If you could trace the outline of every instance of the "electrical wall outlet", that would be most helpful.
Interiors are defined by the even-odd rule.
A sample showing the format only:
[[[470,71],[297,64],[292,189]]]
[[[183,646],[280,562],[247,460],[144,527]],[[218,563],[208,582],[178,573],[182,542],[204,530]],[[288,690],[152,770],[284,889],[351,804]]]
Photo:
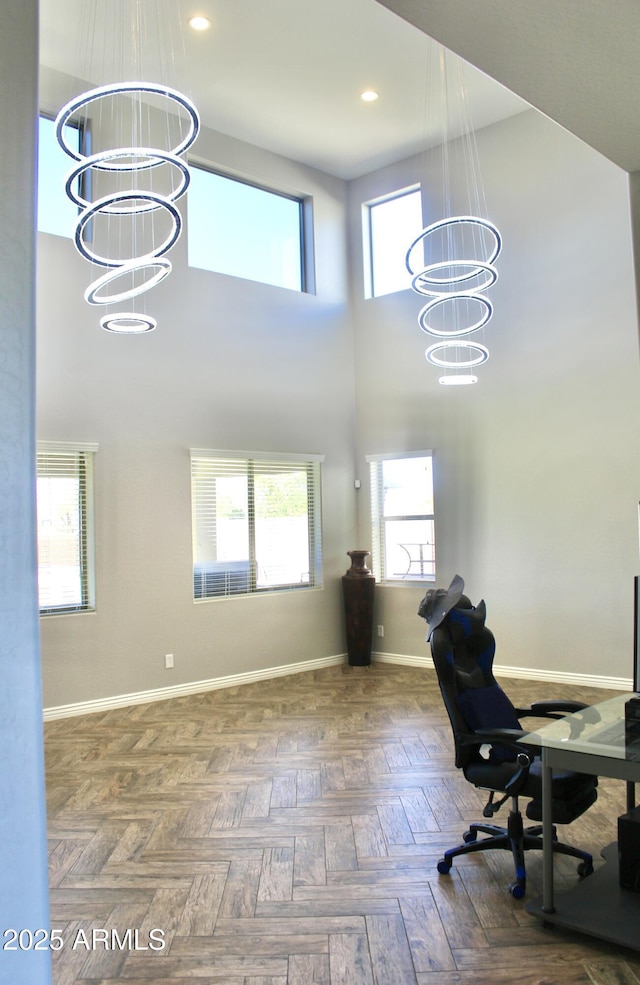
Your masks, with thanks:
[[[172,669],[174,666],[174,654],[165,654],[165,669]]]
[[[380,639],[384,637],[384,626],[382,625],[378,625],[377,628],[377,635]]]

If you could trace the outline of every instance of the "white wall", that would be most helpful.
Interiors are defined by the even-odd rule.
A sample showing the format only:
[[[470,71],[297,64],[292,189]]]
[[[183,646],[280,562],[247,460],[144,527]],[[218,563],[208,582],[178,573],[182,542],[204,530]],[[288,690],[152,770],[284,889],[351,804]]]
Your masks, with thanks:
[[[71,242],[47,235],[39,235],[38,318],[38,439],[98,442],[95,465],[97,612],[42,618],[43,673],[45,708],[264,669],[344,653],[340,579],[348,565],[347,550],[354,546],[355,508],[353,485],[354,376],[347,290],[345,219],[346,185],[341,181],[227,137],[203,131],[194,149],[195,158],[278,189],[314,197],[316,294],[303,294],[196,269],[187,266],[186,235],[172,252],[173,272],[148,298],[149,311],[159,319],[157,331],[141,337],[120,337],[103,332],[98,325],[100,311],[85,304],[82,294],[92,275],[88,264],[77,255]],[[193,603],[189,447],[324,454],[323,491],[324,589],[264,596]],[[175,669],[164,670],[164,653],[174,653]]]
[[[485,333],[491,356],[474,388],[442,388],[423,354],[429,341],[415,321],[422,302],[411,290],[376,300],[362,300],[360,203],[422,179],[428,187],[439,187],[440,155],[418,157],[350,183],[350,207],[359,443],[358,466],[364,475],[364,454],[427,448],[436,449],[437,582],[445,586],[456,571],[464,576],[473,602],[484,596],[498,644],[498,663],[509,666],[629,678],[632,670],[632,578],[639,571],[637,505],[640,494],[640,381],[627,174],[532,110],[478,133],[479,154],[490,213],[505,238],[497,284],[490,290],[496,312]],[[424,623],[415,616],[422,589],[379,588],[377,621],[385,624],[384,651],[400,654],[425,654]],[[368,536],[368,486],[361,490],[361,541]]]

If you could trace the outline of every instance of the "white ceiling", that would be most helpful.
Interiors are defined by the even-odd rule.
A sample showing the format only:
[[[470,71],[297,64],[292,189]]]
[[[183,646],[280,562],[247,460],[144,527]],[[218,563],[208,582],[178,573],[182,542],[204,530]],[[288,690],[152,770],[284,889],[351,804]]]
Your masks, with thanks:
[[[119,45],[130,44],[130,37],[108,37],[116,28],[95,27],[92,12],[106,5],[110,12],[169,4],[167,21],[176,18],[169,34],[180,35],[178,8],[183,25],[193,13],[204,13],[212,20],[211,30],[198,34],[185,27],[183,49],[173,41],[172,85],[190,94],[197,105],[204,125],[347,179],[403,158],[441,140],[443,122],[427,91],[427,66],[433,61],[434,44],[423,32],[373,0],[109,0],[40,0],[41,64],[96,85],[108,80],[94,58],[88,67],[87,49],[113,52]],[[527,109],[529,105],[478,70],[466,65],[465,84],[473,127],[478,128]],[[360,92],[371,87],[380,93],[379,101],[367,105],[360,100]],[[101,38],[89,38],[92,30]]]

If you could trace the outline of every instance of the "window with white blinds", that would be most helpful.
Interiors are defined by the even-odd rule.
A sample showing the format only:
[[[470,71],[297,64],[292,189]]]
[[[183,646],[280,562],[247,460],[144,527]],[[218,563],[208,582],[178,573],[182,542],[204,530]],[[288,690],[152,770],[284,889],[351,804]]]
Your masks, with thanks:
[[[433,471],[433,454],[430,450],[401,455],[372,455],[367,457],[370,467],[372,519],[372,556],[374,573],[380,582],[426,582],[435,580],[435,529]]]
[[[321,585],[320,456],[275,456],[226,453],[193,449],[191,455],[193,553],[193,590],[195,600],[270,591],[309,589]]]
[[[37,451],[37,526],[39,603],[41,615],[93,610],[95,606],[93,563],[93,458],[98,446],[39,443]]]

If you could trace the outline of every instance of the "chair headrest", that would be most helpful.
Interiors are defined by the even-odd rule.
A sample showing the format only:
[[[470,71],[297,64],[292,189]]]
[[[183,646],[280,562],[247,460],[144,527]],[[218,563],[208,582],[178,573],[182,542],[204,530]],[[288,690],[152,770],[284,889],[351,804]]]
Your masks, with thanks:
[[[453,642],[458,643],[475,635],[484,629],[486,618],[486,605],[483,599],[474,608],[467,598],[463,597],[467,605],[459,604],[448,613],[447,622]]]

